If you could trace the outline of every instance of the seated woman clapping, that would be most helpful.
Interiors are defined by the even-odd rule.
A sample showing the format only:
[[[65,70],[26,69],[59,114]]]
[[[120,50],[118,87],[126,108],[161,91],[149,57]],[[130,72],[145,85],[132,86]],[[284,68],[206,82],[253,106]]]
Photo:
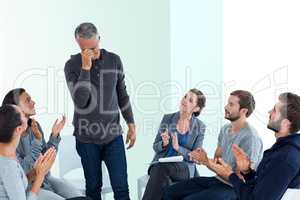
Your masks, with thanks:
[[[33,167],[35,162],[40,154],[44,154],[49,148],[54,147],[57,152],[61,139],[60,135],[67,119],[63,116],[62,120],[56,120],[53,125],[51,131],[48,141],[46,141],[44,132],[40,124],[34,118],[35,114],[36,116],[35,102],[28,92],[22,88],[15,88],[8,92],[5,96],[2,103],[3,105],[7,104],[11,104],[16,105],[20,107],[24,113],[28,121],[28,126],[25,133],[22,136],[16,151],[17,151],[17,157],[19,162],[26,174],[29,181],[34,178],[34,172]],[[39,200],[59,200],[77,197],[82,196],[82,193],[78,189],[68,182],[63,179],[52,176],[49,172],[45,177],[42,186],[41,190],[38,196]]]
[[[204,123],[197,118],[205,105],[206,99],[202,92],[196,89],[190,89],[182,99],[180,103],[179,112],[164,115],[154,142],[153,147],[155,154],[154,158],[148,170],[148,173],[150,177],[144,193],[143,200],[159,200],[162,198],[163,188],[173,182],[185,180],[195,176],[197,173],[196,166],[189,158],[189,153],[198,148],[202,147],[204,137],[205,127]],[[164,163],[158,162],[159,158],[172,157],[173,156],[183,156],[183,162],[170,162]]]

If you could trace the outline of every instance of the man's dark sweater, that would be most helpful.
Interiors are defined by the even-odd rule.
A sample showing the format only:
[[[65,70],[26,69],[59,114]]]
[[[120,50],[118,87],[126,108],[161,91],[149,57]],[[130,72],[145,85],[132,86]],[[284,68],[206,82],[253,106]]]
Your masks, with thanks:
[[[276,142],[271,149],[265,151],[263,158],[256,171],[252,171],[248,174],[244,176],[246,183],[239,179],[236,174],[231,174],[229,178],[230,182],[233,186],[239,200],[280,200],[288,188],[300,188],[300,134],[294,134],[289,136],[285,137],[278,138]]]
[[[74,111],[73,124],[75,128],[74,134],[79,141],[87,143],[106,144],[122,133],[122,129],[120,125],[120,120],[119,109],[120,107],[123,117],[127,123],[134,123],[134,120],[131,106],[125,83],[122,63],[119,56],[103,49],[101,49],[101,54],[100,59],[92,61],[92,68],[88,71],[81,68],[82,63],[81,58],[81,54],[74,55],[66,62],[64,71],[65,71],[66,80],[74,103]]]

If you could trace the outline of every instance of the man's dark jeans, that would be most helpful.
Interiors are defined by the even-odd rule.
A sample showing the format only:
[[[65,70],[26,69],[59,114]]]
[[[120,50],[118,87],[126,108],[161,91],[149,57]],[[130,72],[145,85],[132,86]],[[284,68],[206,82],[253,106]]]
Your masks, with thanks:
[[[101,164],[103,160],[107,167],[110,178],[111,185],[114,193],[114,198],[117,200],[129,200],[129,193],[127,177],[127,166],[123,138],[121,134],[110,143],[101,145],[89,143],[83,143],[77,140],[76,141],[76,148],[78,153],[81,158],[81,162],[83,167],[86,183],[86,195],[94,200],[101,200],[102,176],[102,171]]]
[[[230,186],[222,182],[214,177],[197,177],[189,180],[180,182],[171,186],[167,187],[164,192],[163,200],[236,200],[237,198],[233,188]]]

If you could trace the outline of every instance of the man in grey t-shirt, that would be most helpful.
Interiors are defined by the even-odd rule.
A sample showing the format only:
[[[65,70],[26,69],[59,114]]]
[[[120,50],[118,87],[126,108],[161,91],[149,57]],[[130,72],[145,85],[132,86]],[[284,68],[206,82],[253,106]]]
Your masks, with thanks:
[[[236,169],[236,165],[235,158],[232,152],[232,144],[236,144],[237,145],[241,148],[245,150],[251,160],[253,165],[257,166],[260,160],[261,160],[263,148],[262,141],[259,136],[256,130],[247,122],[245,122],[244,127],[239,130],[239,131],[235,133],[231,132],[232,128],[232,124],[227,124],[222,127],[219,134],[218,141],[218,147],[219,151],[221,151],[221,156],[220,155],[220,154],[215,156],[216,157],[220,157],[227,163],[231,165],[235,171]]]
[[[236,90],[230,94],[227,105],[225,107],[225,118],[229,120],[231,123],[225,125],[221,128],[218,140],[218,145],[214,157],[213,162],[217,162],[220,158],[227,163],[239,174],[239,169],[236,168],[235,159],[231,150],[233,143],[241,148],[248,154],[253,166],[253,167],[257,166],[262,156],[263,146],[262,141],[254,128],[247,122],[247,118],[251,115],[255,107],[255,100],[250,92],[242,90]],[[164,195],[164,200],[173,200],[177,199],[192,200],[198,200],[202,199],[209,200],[213,200],[236,199],[236,195],[231,185],[219,177],[197,177],[171,186],[166,189]],[[196,163],[205,165],[210,169],[209,163],[210,163],[206,153],[203,149],[194,150],[190,155],[191,159]]]

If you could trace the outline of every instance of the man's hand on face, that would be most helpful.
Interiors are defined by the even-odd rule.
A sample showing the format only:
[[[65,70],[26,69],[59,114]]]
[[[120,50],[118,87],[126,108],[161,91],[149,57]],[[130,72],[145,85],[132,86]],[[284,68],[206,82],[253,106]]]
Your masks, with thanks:
[[[86,49],[81,52],[82,64],[82,69],[86,70],[90,70],[92,66],[92,60],[94,57],[94,51],[89,49]]]
[[[97,46],[97,48],[95,48],[92,50],[94,54],[93,58],[91,59],[95,60],[100,58],[100,50]]]

